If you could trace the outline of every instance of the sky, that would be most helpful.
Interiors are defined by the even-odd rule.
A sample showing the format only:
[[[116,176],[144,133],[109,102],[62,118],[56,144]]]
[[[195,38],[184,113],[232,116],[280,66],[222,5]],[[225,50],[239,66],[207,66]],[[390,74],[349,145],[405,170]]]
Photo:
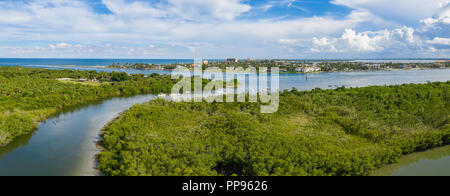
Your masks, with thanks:
[[[260,59],[334,59],[339,58],[352,59],[375,58],[450,58],[450,0],[0,0],[0,58],[138,58],[147,59],[178,58],[191,59],[195,58],[218,59],[230,57]]]

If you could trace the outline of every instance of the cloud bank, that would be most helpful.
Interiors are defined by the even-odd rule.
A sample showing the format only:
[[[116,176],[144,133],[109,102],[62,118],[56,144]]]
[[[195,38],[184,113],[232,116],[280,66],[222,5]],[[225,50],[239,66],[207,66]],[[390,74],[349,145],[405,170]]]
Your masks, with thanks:
[[[223,58],[231,56],[246,58],[359,58],[382,57],[450,57],[450,5],[448,0],[332,0],[329,5],[348,9],[348,12],[304,16],[286,15],[276,10],[284,5],[286,9],[295,9],[294,1],[280,2],[266,1],[263,6],[257,7],[249,0],[165,0],[161,1],[127,0],[103,0],[95,2],[91,0],[42,0],[10,1],[0,1],[0,57],[55,57],[100,58]],[[266,17],[252,18],[257,14],[263,15],[270,11],[274,12]],[[98,11],[93,4],[101,5],[106,11]]]

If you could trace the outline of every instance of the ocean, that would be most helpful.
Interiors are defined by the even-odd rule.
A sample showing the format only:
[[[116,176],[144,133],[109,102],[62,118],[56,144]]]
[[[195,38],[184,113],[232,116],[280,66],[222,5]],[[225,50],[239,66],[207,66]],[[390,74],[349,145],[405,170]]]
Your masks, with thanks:
[[[192,59],[70,59],[38,58],[0,58],[0,66],[15,66],[19,65],[24,66],[37,65],[35,66],[44,65],[53,65],[53,66],[57,65],[80,66],[108,66],[114,63],[118,63],[122,64],[129,63],[133,64],[136,63],[142,63],[160,65],[183,63],[187,64],[195,61]]]
[[[25,66],[56,66],[60,65],[71,66],[108,66],[114,63],[118,63],[123,64],[128,63],[132,64],[137,63],[142,63],[159,65],[176,64],[180,63],[189,64],[194,63],[194,59],[79,59],[47,58],[0,58],[0,66],[18,66],[16,65]],[[360,60],[348,59],[344,61],[370,62],[377,63],[393,62],[394,63],[427,63],[434,62],[438,59],[374,59],[366,60],[362,59]],[[217,61],[226,61],[223,59],[206,59],[212,62]]]

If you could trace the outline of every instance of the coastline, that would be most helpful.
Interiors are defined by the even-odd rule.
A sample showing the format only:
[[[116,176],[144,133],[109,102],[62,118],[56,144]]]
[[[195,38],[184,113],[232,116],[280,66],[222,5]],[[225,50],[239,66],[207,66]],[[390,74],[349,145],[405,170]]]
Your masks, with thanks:
[[[105,128],[106,128],[111,125],[114,121],[120,118],[121,114],[123,114],[123,112],[122,112],[115,118],[111,120],[101,129],[100,130],[98,134],[100,136],[96,143],[96,148],[97,146],[101,151],[105,150],[104,149],[100,142],[100,146],[98,146],[97,145],[99,144],[97,144],[102,138],[102,136],[104,132]],[[66,110],[70,109],[70,107],[68,108],[60,108],[60,110],[54,111],[56,112],[48,117],[48,118],[52,116],[52,115],[56,115],[60,112],[64,112]],[[112,95],[114,96],[110,97],[109,98],[119,97],[121,96],[116,96]],[[81,105],[76,105],[72,107],[80,107],[80,106]],[[85,103],[88,105],[92,104],[90,101],[89,103]],[[436,148],[434,147],[430,148],[428,149],[431,149]],[[148,95],[153,95],[151,94],[145,94]],[[83,103],[81,106],[81,107],[84,105]],[[44,120],[41,121],[45,121],[46,117]],[[104,98],[104,99],[108,99],[108,98]],[[420,151],[416,151],[414,152],[418,152]],[[97,158],[97,156],[94,157]],[[103,100],[98,100],[101,101]],[[39,123],[41,123],[40,121]],[[447,136],[448,138],[448,135]]]
[[[46,69],[48,69],[44,67],[69,68],[81,68],[90,70],[93,69],[100,69],[96,71],[110,71],[110,70],[122,72],[131,71],[141,71],[168,72],[168,74],[174,70],[172,69],[153,69],[149,68],[143,69],[130,68],[122,67],[106,66],[96,65],[98,66],[75,65],[15,65],[22,67],[38,67],[42,66]],[[394,68],[372,69],[360,69],[340,70],[322,71],[306,72],[284,71],[280,71],[279,74],[312,74],[325,73],[354,72],[366,72],[389,71],[398,71],[405,70],[403,71],[414,70],[433,70],[446,69],[450,69],[450,67],[420,67],[418,68]],[[233,70],[228,73],[251,74],[253,73],[243,71]],[[222,73],[226,73],[228,71],[221,69]],[[190,72],[193,72],[195,70],[189,69]],[[268,75],[272,72],[268,71]],[[204,71],[206,70],[201,70]]]
[[[450,144],[444,144],[444,145],[418,151],[408,154],[401,156],[397,162],[389,164],[384,164],[379,167],[372,172],[369,176],[393,176],[396,171],[398,171],[404,167],[407,167],[412,165],[417,164],[421,161],[425,160],[430,161],[435,161],[441,159],[441,158],[450,156]],[[433,154],[438,151],[438,155]]]
[[[98,167],[99,165],[99,159],[100,153],[101,153],[105,150],[106,150],[103,144],[104,136],[105,129],[106,129],[114,123],[114,121],[118,120],[122,115],[122,114],[127,111],[122,111],[124,112],[121,112],[114,118],[109,121],[99,130],[97,134],[98,134],[97,141],[96,139],[95,144],[96,148],[99,152],[94,155],[93,160],[93,168],[97,175],[98,176],[102,176],[103,174],[101,170],[100,171]]]
[[[102,97],[96,100],[92,100],[84,103],[71,105],[66,107],[58,107],[50,109],[50,112],[44,115],[39,117],[39,119],[35,119],[35,123],[33,129],[25,131],[24,133],[17,135],[10,139],[2,142],[0,144],[0,148],[8,146],[14,139],[18,137],[27,135],[32,134],[36,131],[38,130],[40,125],[45,122],[49,119],[53,117],[57,117],[57,116],[69,111],[84,107],[90,105],[98,103],[106,100],[109,99],[118,97],[114,95],[110,95],[106,97]]]
[[[409,152],[405,152],[399,157],[398,158],[397,162],[392,162],[388,164],[382,164],[377,166],[376,168],[369,170],[369,174],[365,174],[368,176],[372,176],[374,172],[384,167],[393,165],[397,164],[399,160],[403,158],[414,154],[428,151],[449,146],[450,144],[449,137],[450,139],[450,130],[446,129],[439,130],[440,134],[441,133],[439,140],[438,138],[439,141],[435,141],[430,143],[426,140],[421,140],[425,146],[426,143],[426,148],[421,148],[423,147],[418,146],[413,150]],[[114,122],[120,119],[122,115],[128,111],[129,111],[129,109],[119,114],[119,116],[113,119],[109,122],[100,130],[99,135],[100,139],[98,141],[97,146],[99,150],[103,152],[105,148],[101,142],[103,137],[103,135],[106,129],[113,125]],[[98,155],[96,155],[96,165],[98,165]],[[408,138],[413,140],[416,138]],[[389,85],[392,86],[399,86],[397,85]],[[360,87],[363,88],[365,87]]]
[[[446,69],[450,69],[450,67],[443,67],[439,68],[412,68],[404,69],[396,68],[376,69],[366,69],[354,70],[356,69],[350,70],[345,70],[325,71],[305,72],[284,71],[280,71],[279,74],[309,74],[326,73],[347,72],[366,72],[387,71],[395,71],[406,70],[404,71],[411,70],[429,70]],[[150,71],[165,71],[170,72],[174,70],[168,69],[145,69],[125,68],[117,68],[105,66],[101,66],[100,69],[107,69],[128,70]],[[251,74],[251,72],[233,70],[228,72],[233,73]],[[221,69],[222,73],[226,73],[228,71],[226,70],[222,70]],[[189,69],[190,72],[194,71],[195,70]],[[82,66],[85,67],[91,67],[89,66]],[[272,72],[267,72],[270,73]]]

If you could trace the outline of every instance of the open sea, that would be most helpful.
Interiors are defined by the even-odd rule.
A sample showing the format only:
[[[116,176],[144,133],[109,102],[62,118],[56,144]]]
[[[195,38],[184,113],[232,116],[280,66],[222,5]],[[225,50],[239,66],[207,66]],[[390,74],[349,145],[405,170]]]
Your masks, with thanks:
[[[19,65],[24,66],[55,66],[59,65],[72,66],[108,66],[114,63],[118,63],[123,64],[128,63],[132,64],[137,63],[142,63],[159,65],[176,64],[189,64],[194,63],[194,59],[73,59],[51,58],[0,58],[0,66],[15,66]],[[378,63],[392,62],[395,63],[427,63],[434,62],[438,59],[374,59],[370,60],[344,60],[347,61],[369,62]],[[226,61],[223,59],[207,59],[210,61]],[[440,60],[446,60],[445,58]],[[321,60],[315,60],[318,62]]]
[[[36,65],[36,66],[43,65],[58,65],[81,66],[108,66],[114,63],[118,63],[122,64],[129,63],[133,64],[136,63],[142,63],[160,65],[180,63],[192,63],[195,61],[191,59],[56,59],[52,58],[48,59],[42,58],[0,58],[0,66],[14,66],[19,65],[23,66]]]

